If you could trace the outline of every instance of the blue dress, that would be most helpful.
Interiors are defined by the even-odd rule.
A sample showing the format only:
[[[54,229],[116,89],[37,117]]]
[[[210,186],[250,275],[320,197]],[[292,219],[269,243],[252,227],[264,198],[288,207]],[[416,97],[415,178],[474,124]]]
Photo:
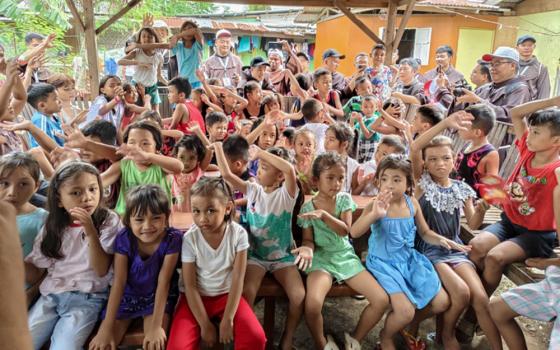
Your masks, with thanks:
[[[138,248],[137,239],[129,228],[123,228],[116,237],[115,244],[115,253],[128,256],[128,274],[124,292],[117,313],[116,319],[131,319],[153,314],[158,278],[166,255],[180,253],[182,244],[182,232],[173,228],[167,228],[166,236],[162,239],[157,250],[149,257],[143,258],[139,255]],[[171,284],[165,309],[165,313],[170,315],[173,313],[178,295],[177,276],[175,272],[171,280]],[[104,319],[106,310],[104,310],[102,316]]]
[[[366,267],[372,274],[389,295],[400,293],[404,293],[410,301],[419,309],[424,308],[437,294],[441,287],[441,283],[433,266],[427,258],[414,249],[416,230],[413,205],[409,196],[404,195],[410,212],[410,217],[394,218],[384,217],[371,225],[371,235],[368,242],[368,255],[366,261]]]

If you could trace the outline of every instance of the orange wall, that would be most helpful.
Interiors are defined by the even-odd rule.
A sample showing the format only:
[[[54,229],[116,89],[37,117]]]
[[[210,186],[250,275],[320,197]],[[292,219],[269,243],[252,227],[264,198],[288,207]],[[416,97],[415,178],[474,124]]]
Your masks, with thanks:
[[[369,52],[375,43],[346,17],[346,15],[322,22],[317,24],[315,57],[318,67],[322,61],[322,53],[329,48],[333,48],[346,55],[346,59],[342,61],[339,70],[346,75],[350,75],[354,72],[353,59],[357,53],[362,51]],[[459,29],[463,28],[496,29],[496,25],[465,18],[461,16],[445,15],[414,15],[408,20],[407,28],[432,28],[429,65],[421,67],[420,71],[424,72],[435,67],[435,51],[440,45],[448,44],[456,51],[458,41]],[[379,36],[379,27],[386,27],[386,21],[382,21],[378,16],[357,16]],[[499,19],[493,16],[476,16],[482,19],[495,21]],[[401,16],[397,21],[397,29],[400,22]]]

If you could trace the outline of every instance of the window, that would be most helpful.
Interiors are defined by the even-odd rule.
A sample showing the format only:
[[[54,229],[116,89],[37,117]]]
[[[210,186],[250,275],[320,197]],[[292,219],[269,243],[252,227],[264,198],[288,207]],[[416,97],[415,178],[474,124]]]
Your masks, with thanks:
[[[432,28],[411,28],[405,30],[398,48],[400,58],[412,57],[420,59],[422,65],[429,65],[429,55],[431,40],[431,34]],[[385,38],[385,27],[380,27],[380,37]]]

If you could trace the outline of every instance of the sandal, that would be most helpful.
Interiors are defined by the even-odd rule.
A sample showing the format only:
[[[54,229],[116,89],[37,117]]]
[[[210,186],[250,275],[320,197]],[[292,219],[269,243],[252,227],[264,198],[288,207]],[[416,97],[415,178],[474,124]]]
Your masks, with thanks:
[[[426,350],[426,344],[424,340],[420,337],[415,337],[409,333],[405,330],[402,330],[400,333],[401,335],[404,339],[408,350]]]

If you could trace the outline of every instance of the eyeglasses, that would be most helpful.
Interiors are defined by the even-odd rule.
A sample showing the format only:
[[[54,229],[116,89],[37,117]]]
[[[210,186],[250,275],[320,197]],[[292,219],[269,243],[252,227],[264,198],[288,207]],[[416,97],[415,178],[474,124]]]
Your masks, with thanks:
[[[496,62],[492,62],[488,64],[490,67],[495,68],[502,65],[502,64],[511,63],[513,62],[510,61],[494,61]]]

